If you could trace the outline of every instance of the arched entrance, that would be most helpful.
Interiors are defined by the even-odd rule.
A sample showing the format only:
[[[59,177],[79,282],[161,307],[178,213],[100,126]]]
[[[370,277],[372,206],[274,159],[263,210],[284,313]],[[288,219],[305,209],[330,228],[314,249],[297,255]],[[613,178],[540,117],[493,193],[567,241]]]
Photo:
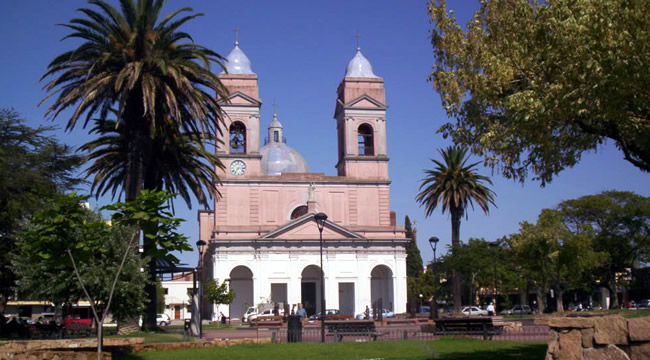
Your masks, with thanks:
[[[311,265],[304,268],[301,275],[301,301],[309,317],[314,314],[321,311],[320,300],[320,284],[321,280],[320,275],[320,267],[313,265]]]
[[[384,308],[393,311],[393,301],[394,297],[393,288],[393,275],[391,269],[384,265],[378,265],[371,271],[371,300],[373,308],[378,307]]]
[[[230,305],[229,310],[231,318],[241,318],[249,306],[254,306],[253,281],[253,273],[247,266],[236,266],[230,273],[230,288],[235,292],[235,297]]]

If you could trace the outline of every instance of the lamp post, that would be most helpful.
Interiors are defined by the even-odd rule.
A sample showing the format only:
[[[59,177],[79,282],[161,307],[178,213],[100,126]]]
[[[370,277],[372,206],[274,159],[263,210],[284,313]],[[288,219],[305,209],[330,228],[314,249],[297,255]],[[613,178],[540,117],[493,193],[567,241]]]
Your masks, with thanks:
[[[203,288],[202,269],[203,257],[203,253],[206,243],[204,240],[199,240],[195,243],[199,252],[199,257],[197,269],[199,281],[198,298],[198,310],[199,332],[199,338],[202,339],[202,306]]]
[[[324,224],[327,219],[327,214],[320,212],[316,214],[315,213],[314,218],[317,224],[320,236],[320,281],[321,303],[321,314],[320,318],[321,322],[321,342],[325,343],[325,326],[324,322],[325,318],[325,306],[324,281],[323,258],[323,239],[322,235]]]
[[[423,294],[419,294],[420,304],[420,308],[422,307],[422,303],[423,299],[422,301],[423,297]]]
[[[436,263],[436,252],[437,244],[440,240],[434,236],[429,239],[430,245],[433,251],[433,262],[432,269],[434,277],[434,289],[432,297],[431,312],[431,316],[430,314],[431,319],[438,319],[438,311],[436,294],[437,290],[437,286],[439,285],[437,274]]]
[[[497,277],[497,249],[499,246],[499,242],[497,241],[493,241],[495,242],[490,242],[489,245],[491,247],[495,250],[494,261],[494,286],[495,290],[494,303],[494,315],[498,314],[498,309],[497,311],[498,303],[497,299],[498,295],[498,289],[497,284],[498,286]]]

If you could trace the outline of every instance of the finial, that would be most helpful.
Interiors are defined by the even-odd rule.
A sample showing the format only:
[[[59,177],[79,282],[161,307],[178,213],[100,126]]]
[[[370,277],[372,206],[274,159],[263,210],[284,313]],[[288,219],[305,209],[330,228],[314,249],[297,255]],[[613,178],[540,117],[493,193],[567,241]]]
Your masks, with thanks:
[[[235,36],[235,40],[234,45],[237,46],[238,46],[239,42],[238,44],[238,34],[240,30],[237,26],[233,29],[233,31]]]
[[[273,104],[274,114],[273,116],[275,120],[276,118],[277,120],[277,107],[278,105],[274,98]]]
[[[355,36],[357,40],[357,51],[358,51],[362,50],[360,48],[360,37],[361,37],[359,33],[357,31],[357,34]]]

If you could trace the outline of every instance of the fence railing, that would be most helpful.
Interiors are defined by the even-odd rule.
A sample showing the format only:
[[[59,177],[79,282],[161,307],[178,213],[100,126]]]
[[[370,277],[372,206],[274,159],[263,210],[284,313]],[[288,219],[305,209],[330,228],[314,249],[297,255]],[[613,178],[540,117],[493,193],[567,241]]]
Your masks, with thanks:
[[[419,327],[399,328],[392,329],[389,327],[377,327],[378,336],[376,337],[377,341],[404,340],[434,340],[457,337],[483,339],[483,334],[478,332],[474,334],[471,333],[454,335],[446,335],[440,336],[430,332],[422,331]],[[528,326],[515,330],[506,330],[489,338],[494,341],[546,341],[548,336],[549,328],[546,326]],[[269,329],[264,332],[269,332],[273,342],[280,343],[284,343],[289,342],[290,332],[285,328],[280,328],[276,329]],[[321,330],[316,328],[309,328],[301,330],[301,342],[321,342]],[[374,338],[363,333],[359,334],[347,334],[339,340],[349,342],[359,342],[372,341]],[[336,336],[329,336],[326,331],[326,342],[334,342],[338,340]],[[292,339],[296,338],[295,334],[291,334]]]

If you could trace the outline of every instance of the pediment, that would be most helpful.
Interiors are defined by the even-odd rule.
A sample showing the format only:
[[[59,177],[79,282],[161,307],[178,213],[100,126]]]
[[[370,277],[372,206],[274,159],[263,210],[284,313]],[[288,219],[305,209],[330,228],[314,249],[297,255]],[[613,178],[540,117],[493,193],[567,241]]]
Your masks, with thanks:
[[[237,91],[230,94],[227,99],[229,101],[220,101],[221,105],[222,104],[245,106],[260,106],[262,102],[249,96],[239,91]]]
[[[366,95],[363,95],[345,104],[346,108],[369,109],[387,109],[386,105],[376,100],[371,97]]]
[[[260,239],[310,239],[319,238],[319,232],[318,227],[314,218],[314,214],[307,214],[286,224],[264,235],[260,236]],[[337,224],[326,220],[323,227],[323,239],[363,239],[362,236]]]

